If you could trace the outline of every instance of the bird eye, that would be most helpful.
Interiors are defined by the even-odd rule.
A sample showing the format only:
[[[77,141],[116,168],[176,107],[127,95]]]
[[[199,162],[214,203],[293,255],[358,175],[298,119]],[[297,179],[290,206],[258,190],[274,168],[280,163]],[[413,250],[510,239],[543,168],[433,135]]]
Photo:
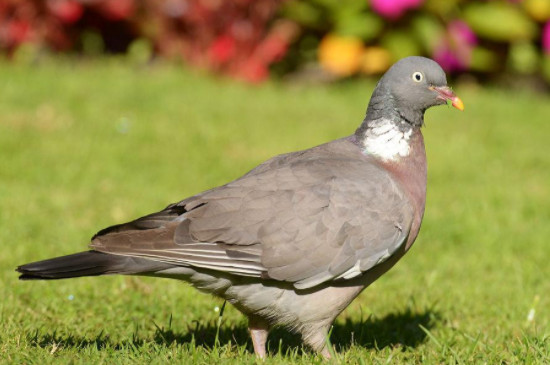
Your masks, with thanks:
[[[412,78],[415,82],[419,82],[423,80],[423,76],[421,72],[414,72],[412,76]]]

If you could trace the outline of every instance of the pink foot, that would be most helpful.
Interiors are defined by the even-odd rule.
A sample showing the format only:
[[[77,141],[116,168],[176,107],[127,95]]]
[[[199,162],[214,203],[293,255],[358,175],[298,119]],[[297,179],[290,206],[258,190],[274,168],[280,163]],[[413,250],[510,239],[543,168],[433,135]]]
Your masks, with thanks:
[[[259,358],[264,359],[266,356],[266,343],[269,331],[269,327],[267,323],[261,319],[250,317],[249,320],[249,329],[255,353]]]

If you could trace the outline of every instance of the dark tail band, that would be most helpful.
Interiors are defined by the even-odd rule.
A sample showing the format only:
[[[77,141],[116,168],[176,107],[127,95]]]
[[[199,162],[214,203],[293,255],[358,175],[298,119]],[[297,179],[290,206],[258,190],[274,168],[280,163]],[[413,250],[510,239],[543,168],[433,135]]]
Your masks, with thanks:
[[[122,256],[103,253],[96,251],[88,251],[27,264],[20,266],[16,269],[21,274],[19,279],[24,280],[49,280],[89,276],[93,276],[111,274],[137,274],[153,272],[165,269],[172,267],[172,265],[141,258]]]

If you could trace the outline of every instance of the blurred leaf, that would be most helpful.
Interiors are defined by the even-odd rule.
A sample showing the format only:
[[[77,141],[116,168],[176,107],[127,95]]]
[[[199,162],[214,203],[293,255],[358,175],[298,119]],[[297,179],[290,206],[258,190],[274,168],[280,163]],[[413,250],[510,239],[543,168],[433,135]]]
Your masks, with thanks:
[[[318,38],[310,35],[304,37],[299,41],[299,45],[300,55],[306,63],[309,62],[317,60],[317,51],[320,42]]]
[[[343,36],[349,36],[361,38],[365,41],[369,41],[377,36],[383,27],[383,22],[379,17],[372,13],[358,12],[353,9],[347,8],[344,8],[336,13],[336,27],[335,32]]]
[[[394,31],[387,34],[382,38],[381,43],[393,56],[393,61],[396,61],[402,58],[409,56],[416,55],[420,54],[420,48],[415,38],[408,33],[403,31]]]
[[[149,40],[144,38],[141,38],[136,40],[131,43],[128,49],[127,55],[128,59],[137,64],[145,64],[151,60],[153,52],[152,44]]]
[[[472,29],[479,35],[485,38],[496,41],[511,41],[531,39],[536,36],[537,30],[536,24],[529,19],[518,7],[512,4],[503,2],[490,2],[486,3],[472,3],[468,5],[464,12],[465,19]]]
[[[542,72],[545,79],[549,82],[550,82],[550,55],[546,54],[548,55],[544,55],[542,62]]]
[[[337,0],[339,1],[331,0],[310,0],[327,9],[328,10],[337,11],[341,9],[346,8],[352,11],[357,12],[362,11],[367,9],[368,7],[367,1],[363,0],[358,1],[356,0]],[[302,1],[304,0],[299,0]]]
[[[441,40],[444,34],[445,30],[441,23],[434,17],[427,15],[422,15],[424,16],[419,16],[413,19],[412,23],[412,27],[423,48],[429,53],[432,54],[435,48]]]
[[[470,66],[471,70],[478,71],[491,71],[495,69],[499,61],[496,55],[492,52],[484,48],[480,47],[476,47],[472,50],[471,57]]]
[[[101,35],[96,32],[88,31],[84,31],[81,36],[82,47],[83,53],[89,56],[97,56],[104,52],[105,46]]]
[[[25,42],[20,44],[15,51],[12,58],[15,63],[22,64],[31,64],[36,61],[39,57],[40,53],[40,45],[29,42]]]
[[[314,28],[318,28],[323,26],[323,18],[321,9],[313,5],[312,3],[304,1],[290,1],[286,2],[282,9],[283,16],[287,18],[295,21],[299,24],[306,27]]]
[[[509,53],[508,66],[513,70],[517,72],[527,74],[531,74],[535,72],[538,66],[538,53],[536,47],[532,43],[528,42],[519,42],[511,45]]]
[[[443,1],[439,0],[427,0],[424,5],[424,7],[428,12],[436,14],[443,17],[447,17],[451,13],[454,11],[457,6],[458,0],[447,0]]]

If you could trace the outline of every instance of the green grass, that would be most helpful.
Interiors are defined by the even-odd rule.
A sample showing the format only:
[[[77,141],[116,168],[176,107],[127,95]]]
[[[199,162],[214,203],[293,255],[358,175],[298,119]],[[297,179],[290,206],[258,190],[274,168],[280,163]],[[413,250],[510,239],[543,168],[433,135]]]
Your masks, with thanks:
[[[157,210],[174,201],[234,179],[274,154],[305,148],[352,133],[361,120],[374,84],[362,81],[329,86],[298,86],[273,83],[255,87],[198,75],[168,66],[140,68],[107,61],[94,64],[75,64],[63,61],[31,67],[0,63],[0,302],[0,363],[81,363],[129,364],[140,363],[256,363],[244,318],[232,307],[227,305],[216,342],[219,300],[199,293],[184,283],[163,279],[124,277],[85,278],[52,282],[18,282],[14,268],[19,264],[86,249],[90,237],[100,228]],[[335,322],[331,338],[341,363],[550,363],[550,152],[550,99],[543,95],[469,87],[456,88],[466,105],[464,114],[444,106],[428,111],[424,131],[429,162],[428,204],[421,233],[412,251],[393,269],[360,295]],[[268,364],[323,363],[318,356],[301,347],[299,338],[279,329],[270,336]]]

